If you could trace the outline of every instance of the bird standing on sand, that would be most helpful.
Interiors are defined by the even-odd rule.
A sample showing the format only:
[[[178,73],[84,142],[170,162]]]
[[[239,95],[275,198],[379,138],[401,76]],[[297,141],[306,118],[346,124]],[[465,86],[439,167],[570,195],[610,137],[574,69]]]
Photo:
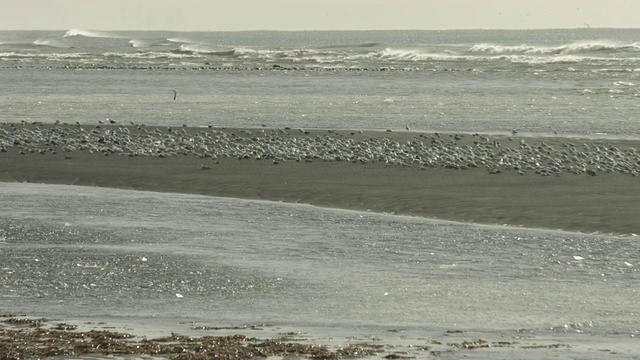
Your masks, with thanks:
[[[173,95],[173,100],[176,100],[177,94],[178,93],[177,90],[173,90],[174,96]]]

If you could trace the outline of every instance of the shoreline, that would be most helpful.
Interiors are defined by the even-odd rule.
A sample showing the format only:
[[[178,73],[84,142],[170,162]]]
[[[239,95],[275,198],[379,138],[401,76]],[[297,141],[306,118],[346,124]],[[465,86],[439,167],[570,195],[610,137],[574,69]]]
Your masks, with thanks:
[[[438,357],[445,353],[479,351],[478,356],[492,358],[496,351],[518,354],[534,352],[537,356],[557,355],[559,350],[566,354],[569,349],[577,348],[575,353],[602,351],[612,353],[629,351],[629,343],[616,339],[603,343],[597,343],[587,350],[572,338],[556,339],[544,336],[514,341],[504,336],[479,331],[475,329],[467,330],[453,327],[449,329],[431,329],[421,332],[419,338],[392,335],[405,330],[393,327],[389,329],[387,337],[371,336],[365,334],[343,338],[337,334],[327,339],[302,331],[286,329],[267,324],[231,326],[203,326],[180,324],[179,330],[167,329],[155,329],[151,334],[132,326],[105,322],[52,319],[6,313],[0,316],[0,336],[7,340],[0,348],[7,359],[96,356],[168,356],[172,359],[183,359],[187,360],[219,358],[227,359],[246,358],[290,358],[330,359],[355,358],[367,359],[380,358],[400,359],[421,358],[425,356]]]
[[[635,172],[640,166],[638,152],[640,141],[521,137],[399,132],[281,129],[220,129],[176,127],[172,128],[110,125],[90,126],[22,124],[0,124],[0,181],[79,185],[302,203],[326,207],[424,217],[444,220],[582,232],[626,235],[640,234],[637,214],[640,209],[640,179]],[[567,151],[586,154],[585,164],[595,163],[577,172],[574,160],[566,169],[561,159],[573,155]],[[525,168],[511,160],[522,158],[523,153],[533,158],[539,167]],[[608,167],[611,158],[627,167]]]

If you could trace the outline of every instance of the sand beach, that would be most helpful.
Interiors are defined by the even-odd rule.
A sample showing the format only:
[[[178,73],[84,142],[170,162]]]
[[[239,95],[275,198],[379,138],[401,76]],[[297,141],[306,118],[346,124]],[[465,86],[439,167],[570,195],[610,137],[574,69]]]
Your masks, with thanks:
[[[640,207],[640,141],[551,137],[537,138],[518,135],[490,136],[479,134],[444,134],[407,131],[373,131],[281,129],[236,129],[226,128],[148,127],[137,125],[28,124],[24,123],[0,124],[0,181],[81,185],[303,203],[319,206],[416,216],[467,222],[565,230],[589,233],[640,234],[638,211]]]

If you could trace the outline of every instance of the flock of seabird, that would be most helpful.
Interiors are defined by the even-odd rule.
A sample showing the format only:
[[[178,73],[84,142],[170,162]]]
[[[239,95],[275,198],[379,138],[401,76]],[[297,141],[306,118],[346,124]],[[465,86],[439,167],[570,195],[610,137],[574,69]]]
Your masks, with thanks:
[[[388,166],[413,167],[424,169],[439,167],[462,170],[480,167],[494,174],[511,171],[523,175],[532,173],[544,176],[560,176],[565,173],[595,175],[606,173],[621,173],[636,176],[640,175],[640,152],[634,148],[619,148],[599,142],[583,142],[576,144],[566,141],[553,146],[544,142],[530,143],[524,138],[507,137],[501,141],[479,134],[429,134],[416,133],[410,140],[398,141],[383,135],[371,137],[350,131],[317,130],[313,133],[300,129],[248,129],[234,130],[207,128],[163,127],[147,127],[143,125],[122,126],[112,120],[106,125],[89,126],[62,124],[43,125],[39,123],[28,124],[24,122],[0,125],[0,158],[5,151],[26,154],[61,155],[70,160],[76,152],[96,153],[105,156],[153,157],[198,156],[204,161],[200,169],[207,170],[224,158],[267,161],[277,164],[288,161],[305,162],[347,162],[363,164],[382,163]]]

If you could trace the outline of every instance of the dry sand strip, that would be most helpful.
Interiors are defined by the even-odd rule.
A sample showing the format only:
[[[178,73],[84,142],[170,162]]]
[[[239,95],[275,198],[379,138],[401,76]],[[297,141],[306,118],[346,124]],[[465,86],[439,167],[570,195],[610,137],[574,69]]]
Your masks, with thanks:
[[[18,124],[0,124],[0,181],[81,185],[304,203],[327,207],[390,213],[469,222],[616,234],[640,234],[640,162],[638,141],[547,138],[491,137],[475,134],[432,134],[409,132],[368,132],[284,129],[226,129],[123,126],[93,126]]]

